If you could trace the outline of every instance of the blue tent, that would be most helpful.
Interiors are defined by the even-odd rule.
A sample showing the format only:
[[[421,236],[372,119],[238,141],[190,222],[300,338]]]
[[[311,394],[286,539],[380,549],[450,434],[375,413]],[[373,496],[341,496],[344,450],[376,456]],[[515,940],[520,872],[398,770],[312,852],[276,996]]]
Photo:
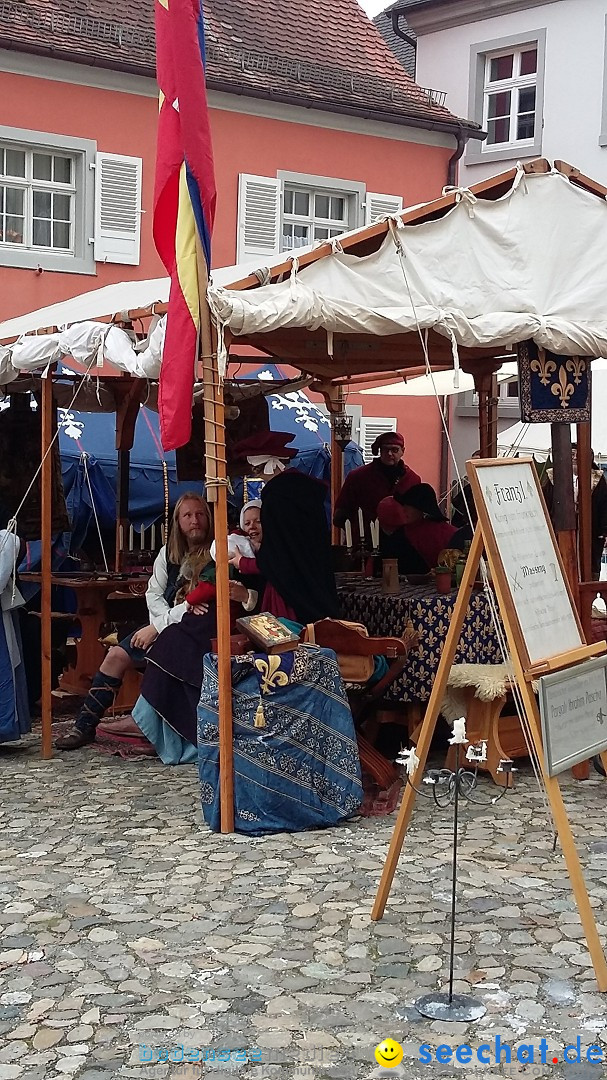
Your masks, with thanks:
[[[112,527],[115,521],[115,497],[117,470],[117,453],[115,449],[115,415],[111,413],[92,413],[58,410],[59,438],[64,486],[74,536],[72,551],[80,545],[89,526],[94,525],[93,503],[101,529]],[[174,451],[164,452],[161,444],[158,413],[142,406],[136,423],[134,443],[130,458],[129,491],[129,517],[136,529],[148,526],[162,517],[164,506],[164,462],[168,475],[170,504],[174,504],[180,494],[190,490],[204,491],[203,483],[178,483]],[[298,450],[295,466],[308,474],[330,481],[330,426],[323,412],[301,391],[268,396],[270,429],[294,432],[293,446]],[[345,473],[363,463],[359,448],[351,442],[345,451]],[[285,378],[275,365],[267,365],[245,377],[265,380]],[[235,483],[233,505],[240,506],[242,502],[242,481]]]
[[[115,523],[115,497],[117,473],[117,452],[115,448],[115,413],[90,413],[59,410],[58,420],[60,427],[59,439],[64,486],[71,520],[75,524],[74,514],[79,508],[85,511],[84,516],[92,517],[91,490],[102,529]],[[129,486],[129,517],[136,528],[147,527],[162,516],[164,505],[164,479],[163,462],[166,462],[171,506],[185,491],[196,490],[202,492],[204,484],[178,483],[174,452],[163,453],[160,439],[158,414],[144,406],[137,417],[134,442],[130,457]]]

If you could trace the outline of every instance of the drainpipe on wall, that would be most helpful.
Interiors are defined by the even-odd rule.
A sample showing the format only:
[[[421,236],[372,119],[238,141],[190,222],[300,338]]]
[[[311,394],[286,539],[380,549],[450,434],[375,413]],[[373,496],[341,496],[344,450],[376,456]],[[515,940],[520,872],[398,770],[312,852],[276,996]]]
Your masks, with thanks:
[[[457,145],[454,153],[449,160],[447,170],[447,186],[451,187],[455,186],[457,169],[457,163],[461,158],[463,154],[469,138],[469,134],[464,132],[463,126],[460,123],[457,138]]]
[[[400,29],[399,20],[403,12],[395,10],[391,11],[392,32],[399,38],[404,41],[412,47],[416,56],[417,38],[406,33]]]

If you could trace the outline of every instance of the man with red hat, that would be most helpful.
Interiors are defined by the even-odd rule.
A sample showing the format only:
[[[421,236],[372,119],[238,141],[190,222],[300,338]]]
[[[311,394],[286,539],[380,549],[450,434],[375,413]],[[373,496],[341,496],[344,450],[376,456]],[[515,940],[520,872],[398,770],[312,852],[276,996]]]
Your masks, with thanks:
[[[371,463],[360,467],[349,473],[345,480],[335,505],[333,522],[335,526],[342,527],[348,519],[351,523],[354,536],[358,534],[358,508],[362,509],[367,536],[369,536],[369,524],[377,518],[377,507],[381,500],[398,492],[403,493],[413,486],[422,482],[420,476],[403,461],[405,445],[404,437],[398,432],[383,432],[375,440],[371,448],[374,459]]]

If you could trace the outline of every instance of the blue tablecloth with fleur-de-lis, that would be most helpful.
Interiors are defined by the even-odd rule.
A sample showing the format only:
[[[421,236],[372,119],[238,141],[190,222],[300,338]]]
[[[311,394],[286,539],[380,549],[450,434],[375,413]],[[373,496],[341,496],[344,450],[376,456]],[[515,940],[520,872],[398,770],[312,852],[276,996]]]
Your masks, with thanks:
[[[334,651],[302,643],[294,652],[270,656],[248,654],[232,658],[232,688],[235,830],[258,836],[266,832],[292,831],[333,825],[357,812],[363,797],[358,749],[352,716]],[[203,678],[198,713],[198,750],[202,808],[205,819],[213,830],[220,829],[219,754],[219,687],[216,655],[206,654],[203,661]],[[263,726],[255,726],[261,705]]]
[[[382,595],[380,582],[359,580],[338,584],[341,614],[344,619],[364,624],[371,636],[402,636],[408,622],[412,623],[420,638],[419,647],[411,650],[403,673],[391,686],[386,695],[387,700],[404,702],[425,701],[429,698],[457,595],[456,589],[447,594],[438,594],[433,583],[414,587],[402,582],[398,594]],[[471,597],[454,663],[494,664],[504,662],[494,626],[488,599],[483,592],[473,591]]]

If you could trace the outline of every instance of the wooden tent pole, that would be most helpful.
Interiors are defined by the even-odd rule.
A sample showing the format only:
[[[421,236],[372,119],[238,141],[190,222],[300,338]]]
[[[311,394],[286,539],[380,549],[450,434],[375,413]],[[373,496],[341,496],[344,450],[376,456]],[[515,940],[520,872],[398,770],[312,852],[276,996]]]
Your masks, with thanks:
[[[227,510],[227,472],[223,389],[219,379],[216,356],[210,355],[211,341],[203,343],[203,393],[205,425],[206,487],[207,500],[214,506],[214,532],[216,545],[217,633],[219,711],[220,804],[221,830],[225,834],[234,832],[233,728],[232,720],[231,648]]]
[[[575,604],[579,613],[579,579],[577,554],[576,518],[571,456],[572,450],[570,428],[569,424],[551,423],[551,430],[553,473],[553,525],[570,587],[573,594]]]
[[[592,557],[591,553],[592,545],[591,506],[592,495],[591,484],[592,453],[591,446],[591,423],[578,423],[576,427],[577,441],[578,506],[580,579],[586,582],[592,581]],[[588,641],[589,636],[584,629]]]
[[[553,473],[553,526],[576,608],[581,617],[581,597],[579,586],[578,552],[576,522],[576,514],[573,483],[571,433],[569,423],[551,423],[551,430]],[[578,763],[572,767],[572,774],[576,779],[583,780],[588,779],[590,766],[588,761]]]
[[[50,449],[53,435],[53,398],[52,375],[49,371],[42,380],[41,417],[41,617],[41,716],[42,732],[41,755],[42,759],[49,759],[53,757],[52,738],[52,706],[51,635],[51,585],[52,563],[52,454]]]
[[[228,484],[223,383],[219,376],[217,352],[217,337],[212,326],[206,293],[202,287],[207,278],[206,264],[197,234],[196,242],[199,288],[200,318],[200,346],[202,363],[204,418],[205,427],[206,497],[213,506],[216,574],[217,650],[219,709],[219,759],[220,817],[222,833],[234,833],[234,786],[231,654],[227,505],[227,488]]]
[[[344,390],[340,385],[336,390],[332,400],[330,412],[331,430],[331,442],[330,446],[331,454],[331,518],[332,544],[339,545],[341,538],[341,530],[332,524],[335,507],[343,483],[344,467],[344,451],[336,437],[335,416],[344,409]],[[330,400],[326,395],[325,399],[328,405]]]
[[[129,523],[128,517],[129,509],[130,450],[117,449],[116,501],[115,552],[115,570],[117,574],[122,571],[127,540]]]

